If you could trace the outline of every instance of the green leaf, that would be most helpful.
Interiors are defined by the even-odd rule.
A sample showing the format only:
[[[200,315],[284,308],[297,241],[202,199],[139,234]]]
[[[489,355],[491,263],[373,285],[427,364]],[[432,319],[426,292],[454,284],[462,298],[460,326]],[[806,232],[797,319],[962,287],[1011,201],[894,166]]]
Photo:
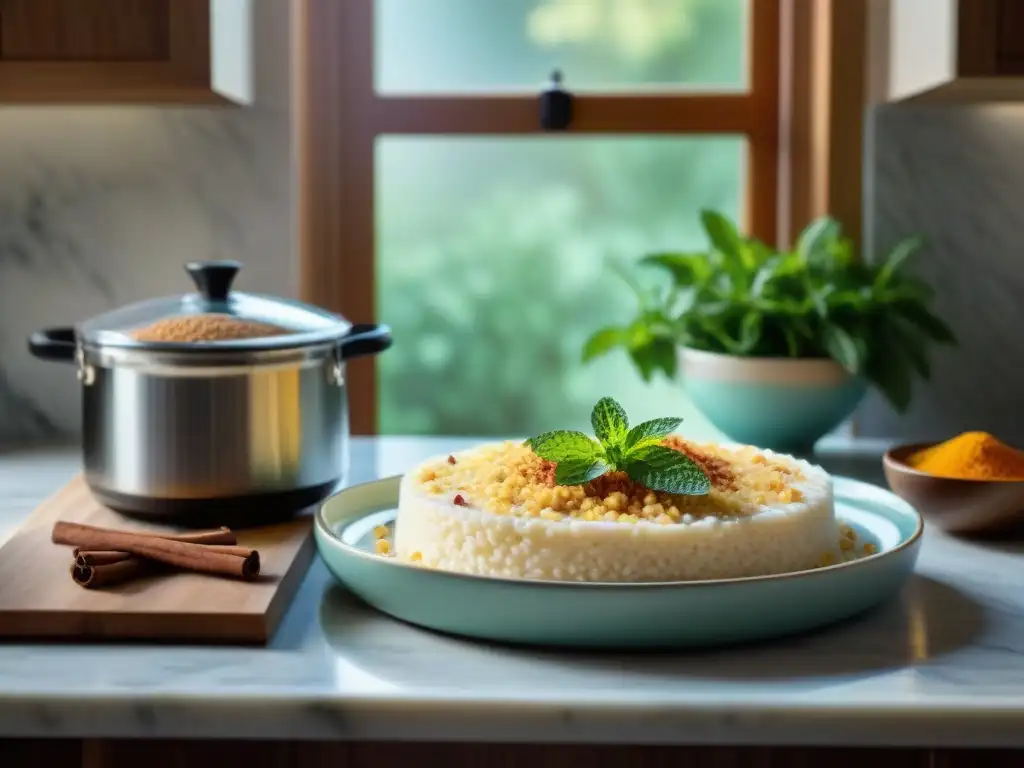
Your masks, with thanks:
[[[876,286],[885,287],[913,253],[920,249],[923,243],[922,237],[904,239],[888,255],[878,274],[875,282]]]
[[[584,345],[582,352],[582,362],[586,363],[609,352],[614,348],[627,345],[631,334],[625,329],[614,327],[609,327],[597,331],[588,338]]]
[[[832,246],[840,239],[841,232],[838,223],[830,217],[825,216],[811,222],[803,231],[799,237],[797,247],[797,253],[804,262],[811,265],[824,265],[830,260]]]
[[[931,339],[944,344],[956,344],[956,337],[952,330],[940,319],[918,302],[907,302],[898,305],[898,310],[901,316]]]
[[[628,418],[622,406],[611,397],[604,397],[599,400],[592,410],[591,419],[592,427],[597,438],[606,446],[618,446],[625,437],[628,429]]]
[[[603,458],[603,453],[600,444],[582,432],[558,430],[544,433],[527,441],[529,445],[537,455],[546,460],[558,463],[565,461],[572,462],[580,462],[593,461]]]
[[[628,461],[631,453],[652,441],[659,441],[679,427],[683,420],[680,418],[668,417],[646,421],[633,427],[628,433],[622,446]]]
[[[875,289],[879,301],[886,303],[915,303],[926,305],[933,301],[936,292],[931,286],[917,278],[905,275],[897,275],[892,285]]]
[[[645,347],[640,347],[629,350],[629,353],[642,379],[646,383],[651,382],[655,373],[658,369],[652,358],[649,348]]]
[[[782,262],[782,257],[774,257],[761,265],[751,284],[750,291],[751,296],[755,298],[761,298],[765,293],[767,288],[776,275]]]
[[[833,324],[829,324],[824,327],[823,337],[825,348],[829,355],[845,369],[854,375],[861,372],[862,361],[860,351],[855,340],[843,327]]]
[[[890,361],[885,367],[880,366],[873,380],[897,413],[904,414],[911,403],[912,394],[912,385],[910,373],[902,359],[898,358]]]
[[[748,238],[744,244],[743,251],[747,254],[749,266],[753,270],[758,269],[771,259],[776,257],[777,253],[776,250],[770,247],[758,239],[752,238]]]
[[[741,259],[740,253],[742,241],[734,225],[728,218],[721,214],[710,210],[702,210],[700,216],[705,231],[713,247],[724,256],[733,261],[737,261]]]
[[[791,295],[796,291],[804,291],[803,281],[797,278],[806,268],[794,254],[786,253],[773,254],[762,262],[758,268],[751,282],[749,292],[750,296],[757,298],[770,296],[775,297],[783,297]]]
[[[643,287],[630,273],[623,265],[611,260],[608,264],[609,268],[632,290],[641,308],[647,309],[651,307],[653,303],[653,298],[650,292]]]
[[[557,462],[555,473],[555,482],[559,485],[581,485],[597,478],[609,471],[611,467],[598,458],[593,460],[571,461]]]
[[[688,457],[677,451],[658,445],[650,445],[639,450],[630,456],[625,470],[630,478],[652,490],[683,495],[704,495],[710,491],[710,480],[701,468]]]
[[[925,343],[920,334],[914,329],[900,325],[889,328],[898,340],[900,349],[907,359],[913,369],[925,380],[929,379],[931,374],[930,365],[925,350]]]
[[[794,328],[788,325],[782,327],[782,332],[786,343],[787,353],[789,357],[798,357],[800,347],[796,332]]]
[[[812,305],[819,317],[824,318],[828,316],[829,309],[827,299],[827,294],[823,291],[812,291],[810,296]]]
[[[675,377],[677,368],[677,359],[676,344],[668,340],[656,339],[640,347],[630,349],[630,355],[639,370],[644,381],[650,381],[653,377],[654,373],[660,370],[670,379]]]
[[[711,272],[711,267],[705,253],[658,253],[645,256],[639,261],[643,265],[653,265],[661,267],[670,273],[677,284],[682,286],[699,285],[706,282]]]
[[[737,347],[738,353],[744,355],[749,354],[751,350],[755,348],[759,341],[761,336],[763,323],[763,315],[759,312],[755,310],[749,310],[744,316],[740,326],[739,342]]]
[[[872,325],[872,349],[866,365],[866,377],[875,385],[897,413],[904,414],[911,401],[912,393],[912,378],[907,358],[903,353],[897,337],[892,332],[892,327],[877,319]]]
[[[839,290],[831,292],[827,297],[826,302],[830,309],[835,309],[844,307],[853,309],[860,310],[870,303],[870,297],[867,297],[859,291],[849,290]]]

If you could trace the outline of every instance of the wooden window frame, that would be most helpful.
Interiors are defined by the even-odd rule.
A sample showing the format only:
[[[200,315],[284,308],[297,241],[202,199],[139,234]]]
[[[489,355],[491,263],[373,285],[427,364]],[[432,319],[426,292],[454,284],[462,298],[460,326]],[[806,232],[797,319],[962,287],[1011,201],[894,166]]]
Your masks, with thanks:
[[[887,61],[879,61],[879,54],[888,48],[888,26],[876,30],[879,9],[872,6],[889,0],[784,0],[780,13],[781,29],[780,104],[779,245],[789,245],[812,219],[828,214],[836,218],[859,248],[864,228],[862,213],[865,190],[863,163],[865,125],[878,69],[887,67]]]
[[[559,134],[743,134],[747,140],[748,153],[743,215],[746,230],[768,242],[785,244],[810,219],[837,205],[845,210],[848,229],[860,234],[860,120],[836,142],[829,141],[833,129],[851,119],[849,104],[863,109],[863,74],[859,86],[851,78],[835,77],[833,62],[846,74],[854,70],[844,59],[859,42],[854,30],[831,33],[864,13],[849,9],[868,0],[749,0],[748,91],[735,93],[671,92],[640,94],[576,93],[572,126]],[[296,4],[297,134],[299,138],[299,209],[300,291],[302,298],[363,323],[375,319],[374,141],[378,135],[540,135],[537,95],[395,95],[375,93],[373,73],[373,0],[301,0]],[[375,362],[369,358],[349,365],[351,425],[354,434],[375,434],[377,420]],[[830,166],[854,167],[856,177],[838,185],[829,175]],[[811,62],[821,65],[826,75],[810,77]]]

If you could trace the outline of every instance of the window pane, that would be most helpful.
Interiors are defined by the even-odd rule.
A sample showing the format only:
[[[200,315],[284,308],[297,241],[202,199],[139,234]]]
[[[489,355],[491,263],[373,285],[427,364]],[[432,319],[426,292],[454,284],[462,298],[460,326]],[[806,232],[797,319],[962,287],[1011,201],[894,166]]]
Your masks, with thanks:
[[[555,67],[564,70],[566,87],[572,90],[635,90],[654,87],[736,91],[746,89],[747,0],[375,0],[375,81],[378,92],[395,93],[537,91]]]
[[[693,248],[705,243],[698,221],[699,208],[709,207],[737,216],[746,140],[731,136],[670,138],[641,136],[626,138],[489,138],[383,137],[377,143],[377,295],[379,316],[394,327],[395,347],[379,359],[379,430],[384,434],[524,435],[554,428],[588,428],[590,407],[603,395],[616,396],[634,419],[671,415],[685,416],[688,435],[716,436],[689,405],[678,382],[643,383],[622,350],[584,366],[579,353],[586,338],[602,325],[628,321],[638,308],[633,294],[607,266],[609,260],[629,264],[649,250]]]

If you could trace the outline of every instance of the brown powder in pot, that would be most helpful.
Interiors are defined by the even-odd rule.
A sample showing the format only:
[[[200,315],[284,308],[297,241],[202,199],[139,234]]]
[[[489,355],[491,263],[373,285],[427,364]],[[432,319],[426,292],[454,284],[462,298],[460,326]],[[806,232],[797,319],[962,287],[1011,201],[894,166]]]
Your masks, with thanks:
[[[133,330],[129,333],[134,340],[146,342],[204,342],[260,338],[286,334],[290,331],[274,325],[258,322],[238,319],[230,315],[209,313],[194,315],[185,315],[161,319],[147,326]]]

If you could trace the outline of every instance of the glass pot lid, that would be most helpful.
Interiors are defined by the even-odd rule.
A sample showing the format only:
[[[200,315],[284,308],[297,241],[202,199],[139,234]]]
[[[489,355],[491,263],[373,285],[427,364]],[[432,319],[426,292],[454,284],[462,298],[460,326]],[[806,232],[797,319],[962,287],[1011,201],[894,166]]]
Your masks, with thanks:
[[[263,350],[302,347],[340,339],[352,328],[351,323],[340,316],[302,302],[264,295],[232,291],[230,286],[243,265],[235,261],[212,260],[188,263],[185,268],[198,290],[187,294],[141,301],[97,316],[80,324],[76,330],[79,340],[89,346],[150,349],[171,351],[210,350]]]

